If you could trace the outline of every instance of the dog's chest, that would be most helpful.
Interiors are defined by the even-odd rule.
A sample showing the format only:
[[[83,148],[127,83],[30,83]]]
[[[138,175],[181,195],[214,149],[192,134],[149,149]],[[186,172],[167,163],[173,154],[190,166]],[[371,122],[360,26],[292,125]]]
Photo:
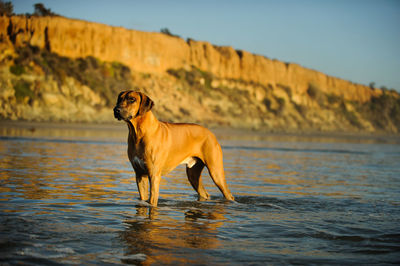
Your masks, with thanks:
[[[131,159],[131,163],[134,169],[138,171],[146,173],[147,171],[147,167],[144,161],[138,157],[136,156],[135,156]]]

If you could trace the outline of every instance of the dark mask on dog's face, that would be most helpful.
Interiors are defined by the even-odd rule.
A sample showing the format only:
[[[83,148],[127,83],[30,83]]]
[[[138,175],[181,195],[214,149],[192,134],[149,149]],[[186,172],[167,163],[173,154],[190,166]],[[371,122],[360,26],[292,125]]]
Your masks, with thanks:
[[[116,106],[114,108],[114,117],[119,120],[123,120],[128,121],[139,116],[143,115],[147,112],[151,110],[154,105],[153,101],[146,95],[140,92],[130,91],[124,91],[119,94],[117,100]]]

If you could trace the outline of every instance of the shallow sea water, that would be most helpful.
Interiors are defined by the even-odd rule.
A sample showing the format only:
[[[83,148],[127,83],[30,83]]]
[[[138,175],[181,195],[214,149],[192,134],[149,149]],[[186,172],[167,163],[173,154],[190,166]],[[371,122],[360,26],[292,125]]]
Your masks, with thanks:
[[[133,171],[126,154],[126,139],[127,131],[126,127],[74,126],[24,126],[11,124],[0,126],[0,264],[45,265],[63,264],[108,265],[130,264],[157,265],[163,264],[230,265],[299,264],[394,264],[400,262],[400,144],[399,138],[357,138],[284,135],[240,134],[233,132],[215,131],[223,148],[226,177],[236,202],[226,202],[205,171],[202,176],[206,189],[212,196],[211,200],[199,202],[186,177],[184,166],[180,166],[164,178],[161,185],[159,207],[153,208],[139,200]]]

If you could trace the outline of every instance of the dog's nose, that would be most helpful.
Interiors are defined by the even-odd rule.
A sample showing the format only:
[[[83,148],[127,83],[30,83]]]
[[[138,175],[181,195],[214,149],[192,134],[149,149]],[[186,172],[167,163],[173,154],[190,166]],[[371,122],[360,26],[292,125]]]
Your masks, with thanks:
[[[121,114],[121,109],[117,107],[116,107],[113,109],[114,113],[114,117],[118,119],[119,120],[121,120],[121,116],[120,112]]]

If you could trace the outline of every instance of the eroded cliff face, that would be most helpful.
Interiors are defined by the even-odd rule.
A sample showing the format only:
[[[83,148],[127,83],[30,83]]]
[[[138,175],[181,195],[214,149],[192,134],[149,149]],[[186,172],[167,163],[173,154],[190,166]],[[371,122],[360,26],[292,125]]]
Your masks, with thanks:
[[[190,40],[186,41],[180,38],[170,36],[160,33],[143,32],[78,20],[73,20],[61,17],[30,17],[15,16],[13,17],[0,17],[0,33],[3,44],[11,46],[22,46],[28,44],[42,48],[66,57],[75,58],[93,56],[104,61],[118,61],[130,67],[132,71],[147,73],[164,73],[169,69],[189,68],[193,66],[211,73],[219,78],[241,80],[274,87],[280,85],[291,88],[297,103],[304,103],[304,96],[311,85],[316,86],[326,93],[340,96],[348,100],[363,102],[369,101],[373,96],[377,96],[382,92],[378,90],[373,90],[369,87],[326,75],[320,72],[305,68],[297,64],[287,63],[242,51],[235,50],[231,47],[222,47],[214,46],[207,42]]]
[[[282,62],[228,47],[213,46],[209,43],[191,40],[185,41],[179,38],[159,33],[149,33],[59,17],[0,17],[0,119],[44,121],[91,122],[107,122],[114,121],[112,109],[116,97],[121,90],[139,88],[150,96],[156,103],[154,111],[159,119],[174,122],[194,122],[209,126],[218,126],[273,131],[312,131],[387,132],[396,133],[400,131],[400,95],[394,91],[383,91],[329,76],[296,64]]]

